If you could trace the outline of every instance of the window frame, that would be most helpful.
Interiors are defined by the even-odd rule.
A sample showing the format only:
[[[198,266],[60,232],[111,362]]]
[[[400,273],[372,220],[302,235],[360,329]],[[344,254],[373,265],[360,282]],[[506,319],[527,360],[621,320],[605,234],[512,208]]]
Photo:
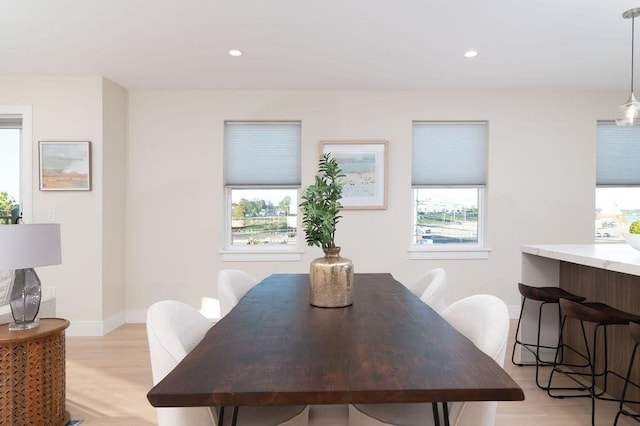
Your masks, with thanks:
[[[599,220],[597,217],[597,212],[594,212],[594,244],[620,244],[626,242],[622,235],[616,238],[609,236],[608,237],[604,236],[598,237],[598,232],[607,229],[603,227],[598,228],[597,224]],[[598,190],[609,189],[632,189],[640,190],[640,185],[596,185],[595,190],[595,199],[597,203],[598,198],[597,194]],[[598,205],[593,206],[597,209]],[[628,232],[628,228],[627,230],[622,232]]]
[[[273,186],[269,187],[259,186],[233,186],[225,186],[225,238],[224,249],[220,252],[225,255],[226,260],[234,260],[238,261],[247,260],[300,260],[302,253],[300,241],[300,224],[297,220],[296,227],[296,244],[283,246],[282,245],[233,246],[231,229],[232,223],[232,194],[233,190],[249,189],[252,190],[276,190],[280,189],[295,190],[299,200],[300,192],[300,188],[291,186]],[[296,204],[296,216],[299,216],[299,209]]]
[[[298,261],[302,259],[302,252],[300,236],[300,221],[296,219],[296,243],[284,245],[273,244],[232,246],[232,191],[245,189],[250,190],[295,190],[299,202],[301,191],[301,182],[294,184],[226,184],[226,169],[227,165],[225,160],[225,169],[223,181],[224,191],[224,212],[223,217],[224,235],[223,248],[219,251],[223,261]],[[300,133],[302,124],[300,120],[242,120],[241,123],[254,123],[258,125],[268,123],[297,123],[300,127]],[[236,123],[240,121],[228,120],[225,124],[225,150],[226,148],[226,123]],[[299,217],[299,206],[295,205],[296,217]],[[301,154],[302,140],[300,135],[299,141]],[[226,159],[227,152],[222,153]],[[300,158],[299,167],[302,163]]]
[[[487,194],[486,186],[459,186],[455,185],[449,186],[427,186],[421,185],[419,186],[412,186],[412,217],[410,227],[410,246],[409,253],[411,259],[487,259],[491,250],[487,245],[487,220],[486,196]],[[445,189],[468,188],[476,188],[478,191],[478,242],[473,244],[465,243],[460,244],[456,243],[424,245],[415,244],[415,229],[417,220],[416,199],[416,190],[423,188],[441,188]]]
[[[596,158],[596,179],[594,191],[594,201],[597,201],[597,193],[598,189],[605,189],[640,188],[640,175],[637,171],[636,163],[640,154],[635,141],[624,137],[619,134],[615,135],[605,141],[601,141],[600,134],[604,126],[623,132],[640,132],[640,129],[636,127],[622,127],[616,126],[615,121],[609,120],[597,120]],[[621,235],[619,239],[599,240],[597,235],[598,231],[596,213],[597,205],[594,205],[594,223],[593,236],[595,244],[622,244],[626,242]],[[630,145],[631,149],[629,153],[625,150],[624,155],[620,156],[616,146],[621,140]],[[600,157],[600,151],[604,152],[604,158]],[[614,170],[615,177],[611,176]],[[603,162],[599,165],[599,160]],[[629,174],[629,170],[634,171]]]
[[[445,123],[451,125],[473,123],[483,123],[485,127],[485,132],[484,148],[485,152],[484,161],[484,184],[479,184],[414,184],[412,171],[411,198],[411,213],[409,252],[410,259],[487,259],[491,250],[488,244],[488,179],[488,175],[489,122],[485,120],[413,120],[412,125],[412,133],[415,124],[428,123]],[[417,220],[417,190],[423,188],[445,189],[468,188],[477,188],[477,198],[478,209],[477,242],[473,244],[467,243],[456,243],[421,245],[415,243],[415,231]],[[416,141],[412,139],[412,156],[413,154],[413,145]]]
[[[26,223],[32,223],[33,189],[32,162],[33,154],[32,131],[32,105],[0,105],[0,115],[6,115],[11,116],[20,115],[22,122],[20,133],[20,209],[22,220]]]

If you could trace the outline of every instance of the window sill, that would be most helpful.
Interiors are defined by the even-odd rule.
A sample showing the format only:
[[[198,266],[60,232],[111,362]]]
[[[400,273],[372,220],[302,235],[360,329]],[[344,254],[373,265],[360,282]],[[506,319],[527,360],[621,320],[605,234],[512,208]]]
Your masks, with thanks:
[[[302,250],[298,249],[283,250],[273,249],[258,249],[254,250],[240,249],[225,249],[227,250],[220,250],[221,260],[227,262],[240,261],[254,262],[265,261],[300,261],[302,258]]]
[[[468,259],[488,259],[489,257],[490,248],[483,248],[477,247],[471,248],[458,246],[458,247],[436,247],[427,249],[423,248],[413,248],[409,249],[409,256],[411,260],[432,259],[438,260],[457,259],[461,260]]]

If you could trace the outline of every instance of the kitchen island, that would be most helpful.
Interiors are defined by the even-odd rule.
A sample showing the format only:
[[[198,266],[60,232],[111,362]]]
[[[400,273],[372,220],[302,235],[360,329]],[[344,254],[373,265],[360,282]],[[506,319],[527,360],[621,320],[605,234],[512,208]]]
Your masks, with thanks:
[[[522,283],[533,286],[558,286],[575,294],[585,296],[588,301],[604,302],[618,309],[640,315],[640,252],[625,243],[619,244],[555,245],[521,245],[522,259]],[[634,345],[626,326],[610,326],[608,333],[608,346],[609,368],[625,376],[631,352]],[[522,338],[528,341],[535,341],[538,304],[529,302],[523,314]],[[544,312],[542,344],[557,343],[558,329],[558,319],[552,306]],[[583,348],[582,337],[576,320],[566,331],[566,342],[578,348]],[[609,383],[608,392],[615,396],[620,396],[623,382],[614,378]],[[633,375],[636,381],[640,380],[640,368],[635,368]],[[634,391],[629,397],[636,400],[640,399],[640,392]],[[542,359],[552,359],[554,354],[546,353]],[[587,325],[588,336],[592,336],[592,325]],[[524,360],[532,360],[523,352]]]

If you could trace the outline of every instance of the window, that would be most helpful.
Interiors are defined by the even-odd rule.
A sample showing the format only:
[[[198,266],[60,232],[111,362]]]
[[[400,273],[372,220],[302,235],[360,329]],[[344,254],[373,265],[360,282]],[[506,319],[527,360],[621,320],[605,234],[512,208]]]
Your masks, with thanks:
[[[22,216],[28,223],[31,219],[31,200],[32,180],[31,173],[32,169],[31,110],[31,106],[9,105],[0,105],[0,224],[5,224],[15,222],[17,217]]]
[[[287,251],[298,249],[297,216],[298,197],[301,179],[300,174],[301,128],[300,122],[247,122],[227,121],[225,125],[224,152],[224,178],[226,191],[227,221],[227,236],[226,249],[240,251]]]
[[[622,232],[627,232],[631,222],[640,220],[640,165],[640,127],[625,127],[617,126],[613,121],[597,121],[597,157],[596,180],[595,231],[595,242],[623,241]]]
[[[487,122],[414,122],[412,142],[412,177],[413,199],[412,248],[416,251],[471,251],[483,248],[484,193],[486,178]]]

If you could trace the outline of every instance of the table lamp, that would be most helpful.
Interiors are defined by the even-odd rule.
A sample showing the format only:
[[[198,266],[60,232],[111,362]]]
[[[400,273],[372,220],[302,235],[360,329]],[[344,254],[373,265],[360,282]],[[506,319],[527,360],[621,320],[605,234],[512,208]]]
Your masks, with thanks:
[[[40,307],[41,293],[41,283],[33,267],[61,264],[60,224],[16,224],[14,225],[0,225],[0,269],[8,269],[15,270],[15,276],[10,298],[10,307],[14,321],[9,324],[9,330],[23,330],[38,327],[39,323],[36,317]]]

